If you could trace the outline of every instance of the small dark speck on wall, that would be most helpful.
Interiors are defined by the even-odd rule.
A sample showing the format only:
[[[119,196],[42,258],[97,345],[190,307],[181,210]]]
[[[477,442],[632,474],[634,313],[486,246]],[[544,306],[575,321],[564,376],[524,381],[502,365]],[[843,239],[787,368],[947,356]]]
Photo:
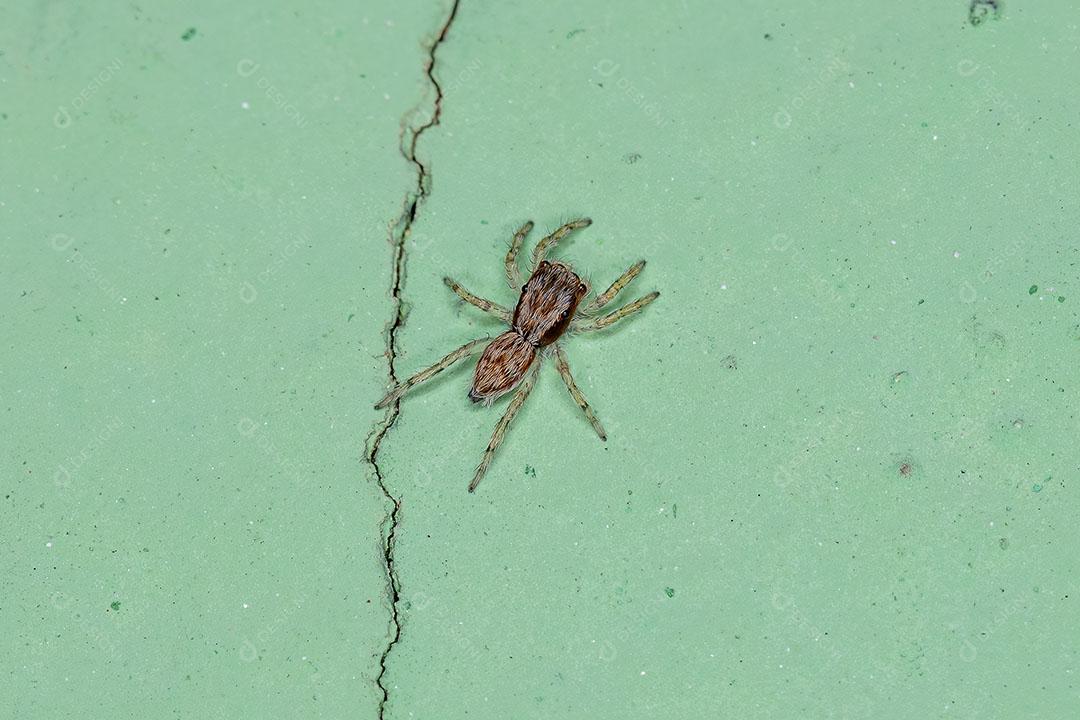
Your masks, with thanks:
[[[195,36],[197,31],[195,27],[190,27],[182,34],[181,39],[184,41],[188,41]]]
[[[970,0],[968,20],[972,26],[978,26],[988,19],[1000,19],[1002,4],[999,0]]]

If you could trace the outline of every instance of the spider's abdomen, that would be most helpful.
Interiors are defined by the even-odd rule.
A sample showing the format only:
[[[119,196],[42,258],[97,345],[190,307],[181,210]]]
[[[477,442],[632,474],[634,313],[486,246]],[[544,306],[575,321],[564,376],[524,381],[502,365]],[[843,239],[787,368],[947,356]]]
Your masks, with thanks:
[[[497,337],[486,347],[475,368],[472,386],[468,394],[471,401],[490,404],[500,396],[514,388],[524,377],[536,356],[537,349],[518,333],[512,330]]]

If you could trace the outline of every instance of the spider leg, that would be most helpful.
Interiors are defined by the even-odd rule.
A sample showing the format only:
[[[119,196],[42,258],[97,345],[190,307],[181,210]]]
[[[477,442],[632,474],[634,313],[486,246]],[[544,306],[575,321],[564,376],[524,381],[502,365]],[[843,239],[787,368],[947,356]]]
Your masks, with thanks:
[[[484,476],[493,458],[496,451],[501,444],[509,426],[529,395],[535,383],[539,367],[541,363],[539,357],[534,366],[517,389],[506,411],[497,424],[472,481],[467,489],[472,493]]]
[[[505,263],[507,280],[511,288],[519,292],[523,284],[523,280],[520,268],[517,263],[517,256],[526,235],[530,232],[533,227],[533,221],[528,221],[516,232],[513,238],[511,246],[506,256]]]
[[[589,226],[592,222],[590,218],[581,218],[567,223],[539,241],[533,251],[531,261],[531,272],[535,272],[541,261],[545,258],[548,251],[554,245],[573,230]]]
[[[465,358],[474,352],[491,338],[483,337],[469,342],[450,353],[435,364],[415,374],[396,387],[375,405],[375,409],[381,409],[398,400],[414,387],[430,379],[459,360]]]
[[[625,287],[639,274],[646,264],[646,260],[641,260],[630,268],[622,275],[603,293],[578,310],[583,314],[590,314],[607,304]]]
[[[638,312],[651,303],[659,296],[659,292],[654,291],[608,314],[596,319],[573,324],[573,329],[578,332],[590,332],[599,330],[607,327],[622,319]]]
[[[606,434],[598,418],[574,381],[562,347],[556,343],[555,348],[555,365],[568,390],[602,441],[606,441]]]
[[[449,277],[444,277],[444,283],[456,294],[463,300],[490,314],[508,324],[510,323],[511,315],[508,309],[495,303],[472,294],[458,283]]]

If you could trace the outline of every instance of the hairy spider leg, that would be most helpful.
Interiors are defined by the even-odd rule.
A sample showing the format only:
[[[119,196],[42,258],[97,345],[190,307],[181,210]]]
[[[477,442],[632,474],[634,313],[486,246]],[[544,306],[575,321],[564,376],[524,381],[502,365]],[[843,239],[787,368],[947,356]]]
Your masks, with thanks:
[[[609,326],[624,318],[639,312],[656,299],[660,293],[654,291],[608,314],[594,320],[584,322],[574,325],[573,329],[578,332],[590,332],[600,330]]]
[[[497,449],[501,444],[512,421],[528,397],[535,383],[538,370],[541,364],[541,358],[538,357],[536,362],[516,391],[506,411],[497,424],[472,481],[468,488],[469,493],[474,492],[477,486],[484,477]]]
[[[557,229],[549,235],[540,240],[534,249],[532,254],[531,265],[531,272],[535,272],[539,266],[540,262],[544,260],[548,251],[560,240],[573,230],[589,226],[592,222],[590,218],[583,218],[566,223]]]
[[[555,344],[555,365],[573,399],[581,409],[601,440],[606,441],[606,432],[591,407],[574,381],[563,349],[560,344]]]
[[[578,310],[579,314],[589,314],[601,308],[607,304],[640,273],[646,264],[646,260],[640,260],[631,267],[622,275],[603,293],[595,297],[594,299]]]
[[[505,260],[506,275],[508,283],[512,289],[520,292],[524,281],[523,280],[520,268],[517,263],[517,256],[520,250],[525,237],[530,232],[534,225],[531,220],[525,223],[515,234]]]
[[[375,409],[383,409],[399,399],[416,386],[430,379],[458,361],[472,354],[489,341],[491,337],[484,337],[469,342],[450,353],[433,365],[415,374],[396,387],[375,405]]]
[[[493,302],[477,296],[470,292],[450,277],[443,277],[444,283],[456,294],[463,300],[473,305],[483,311],[499,319],[508,325],[511,320],[511,312],[506,308]]]

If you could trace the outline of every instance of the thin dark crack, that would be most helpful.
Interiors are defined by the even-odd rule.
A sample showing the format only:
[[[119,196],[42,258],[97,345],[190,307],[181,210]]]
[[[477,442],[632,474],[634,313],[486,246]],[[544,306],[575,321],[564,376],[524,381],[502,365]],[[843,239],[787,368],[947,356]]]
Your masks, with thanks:
[[[460,0],[454,0],[448,16],[429,49],[425,73],[436,93],[430,118],[416,127],[409,123],[415,112],[407,113],[403,119],[399,147],[402,154],[417,170],[416,186],[404,199],[401,215],[389,226],[389,239],[392,249],[391,284],[392,316],[385,329],[389,380],[393,386],[398,383],[395,365],[397,354],[397,335],[406,320],[402,296],[406,264],[406,243],[419,209],[430,193],[431,178],[429,168],[417,157],[417,145],[422,134],[439,124],[442,110],[443,90],[435,76],[436,51],[445,40],[457,14]],[[401,587],[395,568],[395,547],[401,509],[401,499],[390,492],[378,461],[378,454],[383,440],[398,418],[400,411],[399,401],[395,401],[367,439],[367,459],[374,469],[377,486],[393,507],[381,525],[380,532],[385,538],[382,549],[384,566],[387,574],[390,611],[390,638],[380,657],[376,683],[381,693],[378,709],[378,719],[383,720],[389,697],[388,689],[384,683],[389,655],[401,637],[402,631],[399,610]]]

